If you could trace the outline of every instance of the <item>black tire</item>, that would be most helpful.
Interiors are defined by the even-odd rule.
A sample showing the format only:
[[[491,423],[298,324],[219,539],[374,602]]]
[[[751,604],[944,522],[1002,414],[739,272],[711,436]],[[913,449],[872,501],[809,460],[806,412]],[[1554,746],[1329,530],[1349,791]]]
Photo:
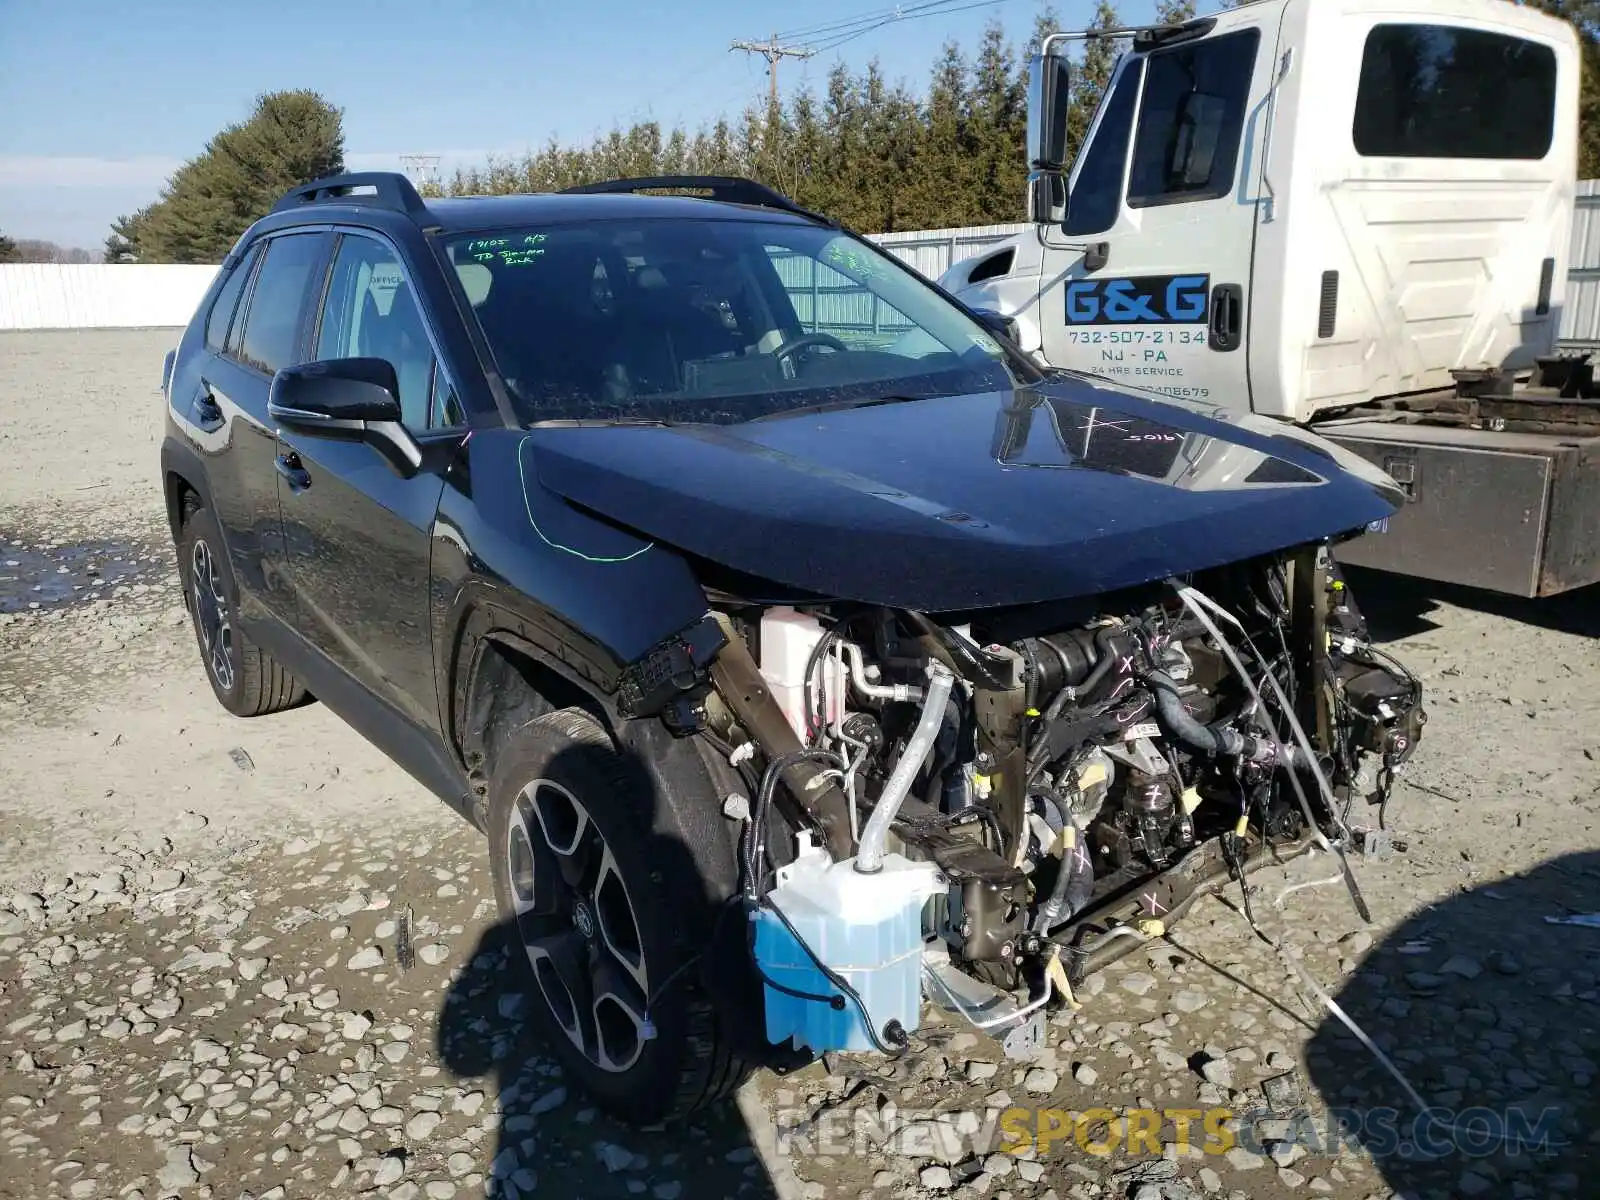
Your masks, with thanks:
[[[569,708],[548,713],[511,732],[496,755],[489,787],[489,836],[495,896],[511,940],[512,968],[525,983],[531,1017],[568,1073],[612,1116],[634,1125],[679,1120],[730,1094],[749,1075],[750,1067],[737,1055],[693,968],[699,951],[686,930],[704,926],[690,906],[705,903],[706,886],[658,805],[649,769],[616,749],[602,726],[585,711]],[[615,994],[640,998],[656,1036],[637,1041],[637,1055],[620,1071],[603,1067],[578,1044],[550,997],[565,987],[553,965],[557,957],[529,947],[554,944],[558,939],[612,965]],[[623,887],[635,937],[630,937],[612,884],[573,887],[572,913],[529,913],[520,919],[514,898],[549,895],[531,882],[542,863],[547,881],[561,880],[560,869],[578,870],[578,860],[592,861],[595,846],[554,863],[549,841],[532,851],[526,872],[513,867],[512,838],[529,839],[528,825],[542,808],[561,841],[574,829],[573,846],[583,841],[584,822],[562,824],[568,798],[576,801],[600,838],[601,863],[608,850]],[[644,988],[614,966],[624,956],[609,949],[613,943],[630,951],[636,942]],[[608,996],[591,980],[592,1014]],[[575,910],[587,902],[593,914],[586,927]],[[599,1031],[602,1022],[591,1018],[587,1031]],[[621,1002],[603,1007],[621,1012]]]
[[[207,509],[198,506],[187,513],[177,545],[179,576],[205,673],[219,704],[238,717],[252,717],[280,712],[304,703],[308,697],[302,685],[268,653],[257,646],[237,627],[238,589],[217,523]],[[212,577],[215,585],[202,593],[197,579],[203,574]],[[219,659],[213,642],[225,636],[225,658]]]

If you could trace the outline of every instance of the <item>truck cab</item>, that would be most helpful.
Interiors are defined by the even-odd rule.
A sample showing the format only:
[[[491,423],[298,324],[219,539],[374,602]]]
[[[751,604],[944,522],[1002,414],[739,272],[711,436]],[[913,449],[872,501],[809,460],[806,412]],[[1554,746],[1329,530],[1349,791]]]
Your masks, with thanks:
[[[1253,411],[1341,439],[1395,475],[1413,501],[1385,527],[1347,548],[1348,560],[1436,579],[1537,596],[1600,579],[1599,528],[1600,424],[1587,367],[1556,358],[1575,190],[1580,62],[1577,35],[1568,23],[1502,0],[1263,0],[1178,25],[1052,35],[1031,70],[1029,230],[952,266],[939,282],[968,304],[1010,317],[1019,343],[1041,361],[1202,404]],[[1108,36],[1127,41],[1075,160],[1066,162],[1067,48],[1077,39]]]

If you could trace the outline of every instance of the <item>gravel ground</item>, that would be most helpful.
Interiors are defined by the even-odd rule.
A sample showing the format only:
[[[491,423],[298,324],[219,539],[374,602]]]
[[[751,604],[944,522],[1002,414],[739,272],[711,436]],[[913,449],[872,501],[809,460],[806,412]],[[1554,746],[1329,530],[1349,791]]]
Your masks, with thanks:
[[[1600,909],[1600,597],[1592,591],[1535,605],[1361,574],[1352,581],[1380,633],[1427,682],[1432,722],[1387,816],[1397,850],[1356,867],[1375,921],[1365,926],[1320,855],[1260,874],[1249,905],[1264,938],[1250,932],[1237,891],[1200,905],[1188,921],[1089,982],[1081,1011],[1057,1017],[1052,1046],[1034,1064],[1011,1064],[988,1039],[937,1020],[905,1060],[843,1062],[753,1084],[736,1105],[685,1130],[626,1131],[569,1092],[523,1021],[527,1000],[504,990],[502,944],[477,835],[320,706],[254,722],[227,717],[207,690],[177,592],[157,487],[160,365],[171,331],[0,335],[0,868],[0,1198],[533,1195],[1079,1198],[1593,1196],[1600,1151],[1600,930],[1546,920]],[[1463,1151],[1430,1157],[1396,1150],[1421,1101],[1441,1109]],[[1480,1136],[1515,1105],[1543,1153]],[[1407,1081],[1405,1087],[1333,1016],[1308,979],[1351,1016]],[[1169,1110],[1197,1110],[1187,1140]]]

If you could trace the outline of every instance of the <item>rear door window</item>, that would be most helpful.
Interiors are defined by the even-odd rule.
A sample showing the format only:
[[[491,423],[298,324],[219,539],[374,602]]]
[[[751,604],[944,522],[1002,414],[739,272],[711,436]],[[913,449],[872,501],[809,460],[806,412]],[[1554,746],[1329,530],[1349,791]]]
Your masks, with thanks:
[[[301,330],[309,296],[320,293],[328,237],[327,233],[284,234],[270,239],[249,300],[238,357],[248,365],[269,374],[297,361]]]
[[[1541,160],[1552,146],[1557,79],[1556,56],[1549,46],[1499,33],[1440,25],[1379,24],[1370,31],[1365,42],[1352,132],[1356,152],[1366,157]]]
[[[260,244],[256,243],[250,247],[231,271],[216,299],[209,314],[206,326],[206,346],[213,351],[222,352],[226,346],[228,333],[241,295],[254,267]]]

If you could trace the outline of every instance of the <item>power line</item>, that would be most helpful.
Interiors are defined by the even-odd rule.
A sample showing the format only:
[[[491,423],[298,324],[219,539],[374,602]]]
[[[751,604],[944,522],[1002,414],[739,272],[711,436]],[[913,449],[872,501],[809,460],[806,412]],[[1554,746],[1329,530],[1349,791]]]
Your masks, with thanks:
[[[788,33],[782,36],[789,38],[808,38],[849,34],[865,29],[877,28],[896,21],[907,20],[924,15],[939,15],[936,11],[957,0],[922,0],[918,3],[900,4],[890,8],[818,25],[801,31]]]
[[[832,49],[890,24],[931,17],[949,15],[1007,2],[1002,0],[923,0],[919,3],[904,4],[850,18],[799,29],[780,35],[786,40],[818,39],[810,48],[817,53]]]
[[[851,27],[865,22],[883,19],[892,19],[904,10],[903,4],[895,7],[868,14],[862,14],[855,17],[841,19],[784,32],[781,36],[787,39],[798,39],[811,38],[834,32],[844,27]]]
[[[917,3],[903,4],[847,18],[796,29],[784,34],[774,33],[767,42],[743,40],[732,43],[732,49],[760,55],[768,62],[769,102],[777,104],[777,65],[783,57],[805,60],[836,48],[890,24],[939,16],[951,15],[1005,3],[1009,0],[921,0]]]

